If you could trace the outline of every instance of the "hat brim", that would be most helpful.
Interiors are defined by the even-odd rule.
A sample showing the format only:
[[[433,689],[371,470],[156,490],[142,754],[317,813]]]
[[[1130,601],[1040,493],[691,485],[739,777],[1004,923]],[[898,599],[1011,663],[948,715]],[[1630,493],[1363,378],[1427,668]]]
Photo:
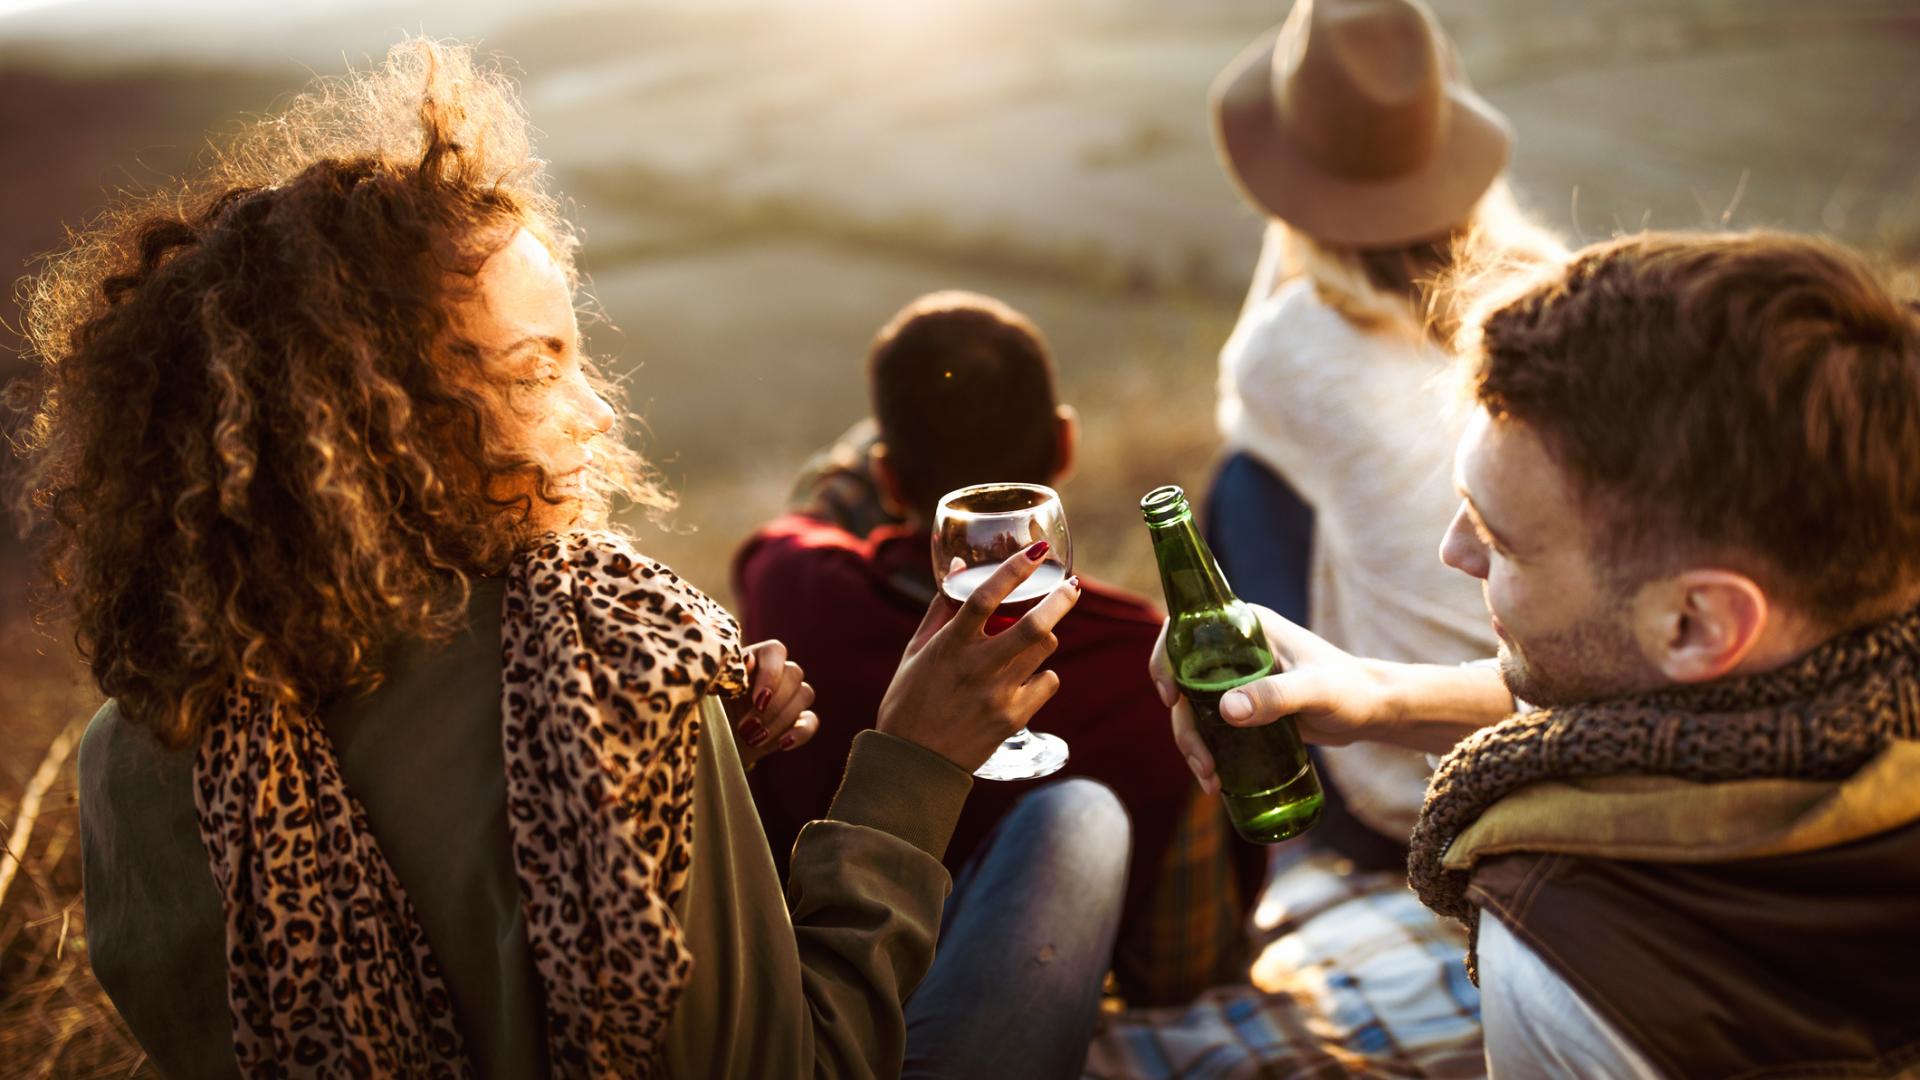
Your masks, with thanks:
[[[1354,180],[1328,173],[1279,121],[1272,93],[1271,66],[1278,30],[1251,45],[1216,79],[1210,98],[1216,145],[1226,170],[1248,202],[1319,241],[1345,247],[1389,247],[1439,236],[1467,222],[1473,208],[1506,167],[1514,138],[1505,118],[1465,85],[1454,81],[1446,88],[1451,110],[1442,146],[1416,171],[1377,181]]]

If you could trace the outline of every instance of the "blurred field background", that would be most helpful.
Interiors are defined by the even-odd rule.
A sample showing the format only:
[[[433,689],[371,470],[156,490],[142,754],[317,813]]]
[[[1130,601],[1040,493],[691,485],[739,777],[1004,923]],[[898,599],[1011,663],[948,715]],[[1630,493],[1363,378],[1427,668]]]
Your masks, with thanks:
[[[903,302],[930,288],[966,287],[998,295],[1034,316],[1056,348],[1065,397],[1080,407],[1087,437],[1080,474],[1064,488],[1082,571],[1149,591],[1154,581],[1134,500],[1158,482],[1203,486],[1212,456],[1213,359],[1233,323],[1260,229],[1215,164],[1203,111],[1207,83],[1250,39],[1285,15],[1285,0],[1033,0],[594,2],[273,3],[0,0],[0,276],[12,282],[119,191],[164,183],[242,112],[262,112],[310,78],[378,57],[406,32],[475,39],[519,73],[541,142],[586,237],[582,263],[602,317],[591,328],[592,349],[628,378],[629,405],[648,421],[647,447],[683,500],[663,528],[636,522],[652,551],[722,598],[732,546],[781,504],[795,466],[865,412],[862,358],[870,333]],[[1920,249],[1920,4],[1899,0],[1432,0],[1480,90],[1511,117],[1521,135],[1513,175],[1524,204],[1576,242],[1642,226],[1774,225],[1827,232],[1913,265]],[[0,855],[0,1077],[134,1075],[143,1063],[90,980],[82,936],[70,745],[98,701],[57,625],[33,626],[25,599],[33,571],[10,531],[0,581],[0,818],[9,855]],[[27,372],[9,328],[0,324],[0,378]]]

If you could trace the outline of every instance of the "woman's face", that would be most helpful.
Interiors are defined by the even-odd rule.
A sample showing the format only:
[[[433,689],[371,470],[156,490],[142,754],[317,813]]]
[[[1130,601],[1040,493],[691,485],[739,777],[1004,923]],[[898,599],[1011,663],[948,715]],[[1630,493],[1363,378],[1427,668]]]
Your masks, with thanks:
[[[482,265],[476,279],[477,293],[457,307],[454,320],[456,331],[479,349],[483,371],[490,386],[498,390],[512,451],[539,462],[564,503],[552,507],[535,495],[533,502],[535,524],[550,527],[578,517],[580,499],[587,493],[586,470],[594,458],[594,441],[612,427],[616,413],[587,380],[578,325],[566,276],[535,235],[522,228]],[[532,477],[512,484],[512,494],[534,494]]]

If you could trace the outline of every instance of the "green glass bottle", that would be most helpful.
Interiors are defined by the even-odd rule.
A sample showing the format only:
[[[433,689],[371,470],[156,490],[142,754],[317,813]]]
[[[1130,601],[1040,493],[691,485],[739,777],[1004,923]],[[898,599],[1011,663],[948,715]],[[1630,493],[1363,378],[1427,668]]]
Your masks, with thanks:
[[[1275,658],[1254,610],[1232,593],[1212,554],[1199,534],[1182,488],[1166,485],[1148,493],[1140,505],[1149,530],[1171,621],[1167,638],[1168,657],[1180,689],[1193,708],[1198,731],[1212,753],[1230,819],[1241,836],[1256,843],[1277,843],[1302,833],[1318,820],[1323,802],[1322,789],[1291,717],[1261,727],[1239,728],[1222,721],[1217,707],[1224,692],[1273,673]]]

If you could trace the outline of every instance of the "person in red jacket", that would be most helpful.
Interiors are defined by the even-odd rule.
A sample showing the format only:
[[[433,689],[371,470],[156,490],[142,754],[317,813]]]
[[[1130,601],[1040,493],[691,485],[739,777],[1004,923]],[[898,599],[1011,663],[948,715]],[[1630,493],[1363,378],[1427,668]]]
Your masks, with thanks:
[[[862,421],[803,469],[788,513],[755,532],[735,557],[734,586],[749,639],[777,638],[808,673],[823,726],[808,745],[763,761],[749,777],[775,859],[783,862],[801,826],[820,815],[838,785],[848,745],[873,719],[899,658],[933,594],[929,521],[941,495],[971,483],[1010,481],[1058,484],[1072,472],[1078,437],[1077,415],[1057,400],[1049,349],[1029,319],[997,300],[970,293],[940,291],[909,303],[879,332],[870,350],[869,373],[874,418]],[[1164,711],[1145,672],[1163,616],[1150,602],[1082,575],[1082,599],[1056,630],[1059,646],[1049,663],[1063,678],[1060,694],[1037,715],[1034,728],[1064,737],[1072,754],[1060,776],[1089,776],[1112,786],[1133,818],[1134,850],[1114,966],[1120,989],[1131,1003],[1172,1003],[1239,973],[1243,917],[1264,865],[1264,851],[1233,838],[1217,800],[1199,795],[1178,756],[1167,752]],[[1030,783],[976,783],[946,856],[956,875]]]

